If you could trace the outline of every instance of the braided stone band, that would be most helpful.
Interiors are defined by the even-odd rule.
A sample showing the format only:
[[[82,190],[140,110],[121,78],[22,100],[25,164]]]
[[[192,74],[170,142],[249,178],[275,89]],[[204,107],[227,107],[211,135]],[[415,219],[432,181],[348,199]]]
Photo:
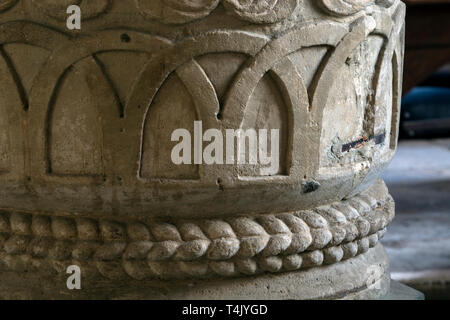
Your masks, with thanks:
[[[383,181],[378,180],[371,188],[355,197],[311,210],[263,215],[251,215],[219,219],[189,220],[165,222],[119,221],[54,216],[7,211],[0,211],[0,269],[19,272],[36,272],[48,274],[64,273],[67,266],[74,264],[80,266],[85,277],[96,278],[123,279],[129,277],[139,280],[150,279],[174,279],[253,275],[268,272],[272,273],[298,270],[338,262],[365,252],[376,245],[394,216],[394,204]]]

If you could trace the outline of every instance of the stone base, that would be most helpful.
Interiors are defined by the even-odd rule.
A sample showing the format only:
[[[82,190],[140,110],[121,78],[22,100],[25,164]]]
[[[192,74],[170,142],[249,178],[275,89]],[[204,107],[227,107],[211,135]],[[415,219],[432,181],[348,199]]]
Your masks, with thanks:
[[[394,214],[394,204],[384,184],[381,180],[360,195],[335,203],[310,210],[269,215],[246,216],[227,219],[156,222],[95,220],[75,217],[52,217],[36,213],[0,212],[4,233],[0,233],[3,246],[0,250],[0,299],[43,299],[231,299],[377,299],[388,295],[390,279],[388,257],[379,242]],[[72,291],[67,289],[67,267],[77,265],[81,272],[81,290]]]
[[[255,277],[211,280],[207,281],[198,280],[138,282],[140,281],[114,282],[116,283],[82,281],[82,290],[69,291],[66,287],[66,275],[62,273],[57,282],[55,278],[45,278],[28,274],[8,272],[0,273],[0,298],[5,299],[198,299],[202,300],[219,299],[367,299],[381,299],[388,296],[390,284],[389,267],[388,259],[383,247],[379,244],[367,252],[358,256],[332,265],[313,268],[303,271],[273,275],[266,275]]]

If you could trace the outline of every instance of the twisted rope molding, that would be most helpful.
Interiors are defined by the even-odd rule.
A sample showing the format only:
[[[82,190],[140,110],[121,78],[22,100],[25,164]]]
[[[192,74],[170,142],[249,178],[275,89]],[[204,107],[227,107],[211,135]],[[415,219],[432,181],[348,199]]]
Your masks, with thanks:
[[[114,279],[129,277],[140,280],[147,279],[165,279],[222,276],[253,275],[264,272],[274,272],[291,271],[338,262],[365,252],[375,245],[383,235],[386,227],[394,216],[394,203],[384,183],[380,179],[370,189],[350,199],[309,210],[277,214],[234,217],[229,218],[145,223],[138,221],[123,223],[117,221],[62,217],[5,211],[0,211],[0,269],[26,272],[64,273],[68,265],[78,264],[87,277],[103,277]]]

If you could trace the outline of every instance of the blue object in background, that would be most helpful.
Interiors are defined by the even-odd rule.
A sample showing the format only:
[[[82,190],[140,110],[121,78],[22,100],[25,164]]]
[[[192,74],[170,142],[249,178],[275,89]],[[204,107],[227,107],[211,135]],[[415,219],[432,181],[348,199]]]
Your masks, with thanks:
[[[402,103],[401,122],[401,135],[409,137],[426,136],[446,136],[450,135],[450,88],[442,87],[436,87],[424,86],[412,89],[407,95],[403,97]]]

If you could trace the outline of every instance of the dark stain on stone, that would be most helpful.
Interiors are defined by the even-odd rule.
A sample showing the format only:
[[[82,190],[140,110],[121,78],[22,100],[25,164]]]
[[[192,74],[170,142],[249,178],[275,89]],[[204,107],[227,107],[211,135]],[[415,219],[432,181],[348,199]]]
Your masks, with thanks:
[[[129,43],[131,40],[130,36],[128,34],[124,33],[121,35],[121,41],[127,43]]]
[[[347,152],[351,150],[352,149],[358,148],[362,146],[366,143],[370,141],[375,141],[373,142],[377,145],[384,143],[386,137],[385,133],[383,133],[378,135],[367,137],[366,136],[358,140],[342,145],[342,152]]]
[[[224,187],[222,181],[222,179],[218,178],[216,182],[217,185],[219,190],[222,191],[224,191]]]
[[[314,180],[307,180],[302,182],[302,189],[303,193],[308,194],[306,193],[311,193],[319,189],[321,184]]]

